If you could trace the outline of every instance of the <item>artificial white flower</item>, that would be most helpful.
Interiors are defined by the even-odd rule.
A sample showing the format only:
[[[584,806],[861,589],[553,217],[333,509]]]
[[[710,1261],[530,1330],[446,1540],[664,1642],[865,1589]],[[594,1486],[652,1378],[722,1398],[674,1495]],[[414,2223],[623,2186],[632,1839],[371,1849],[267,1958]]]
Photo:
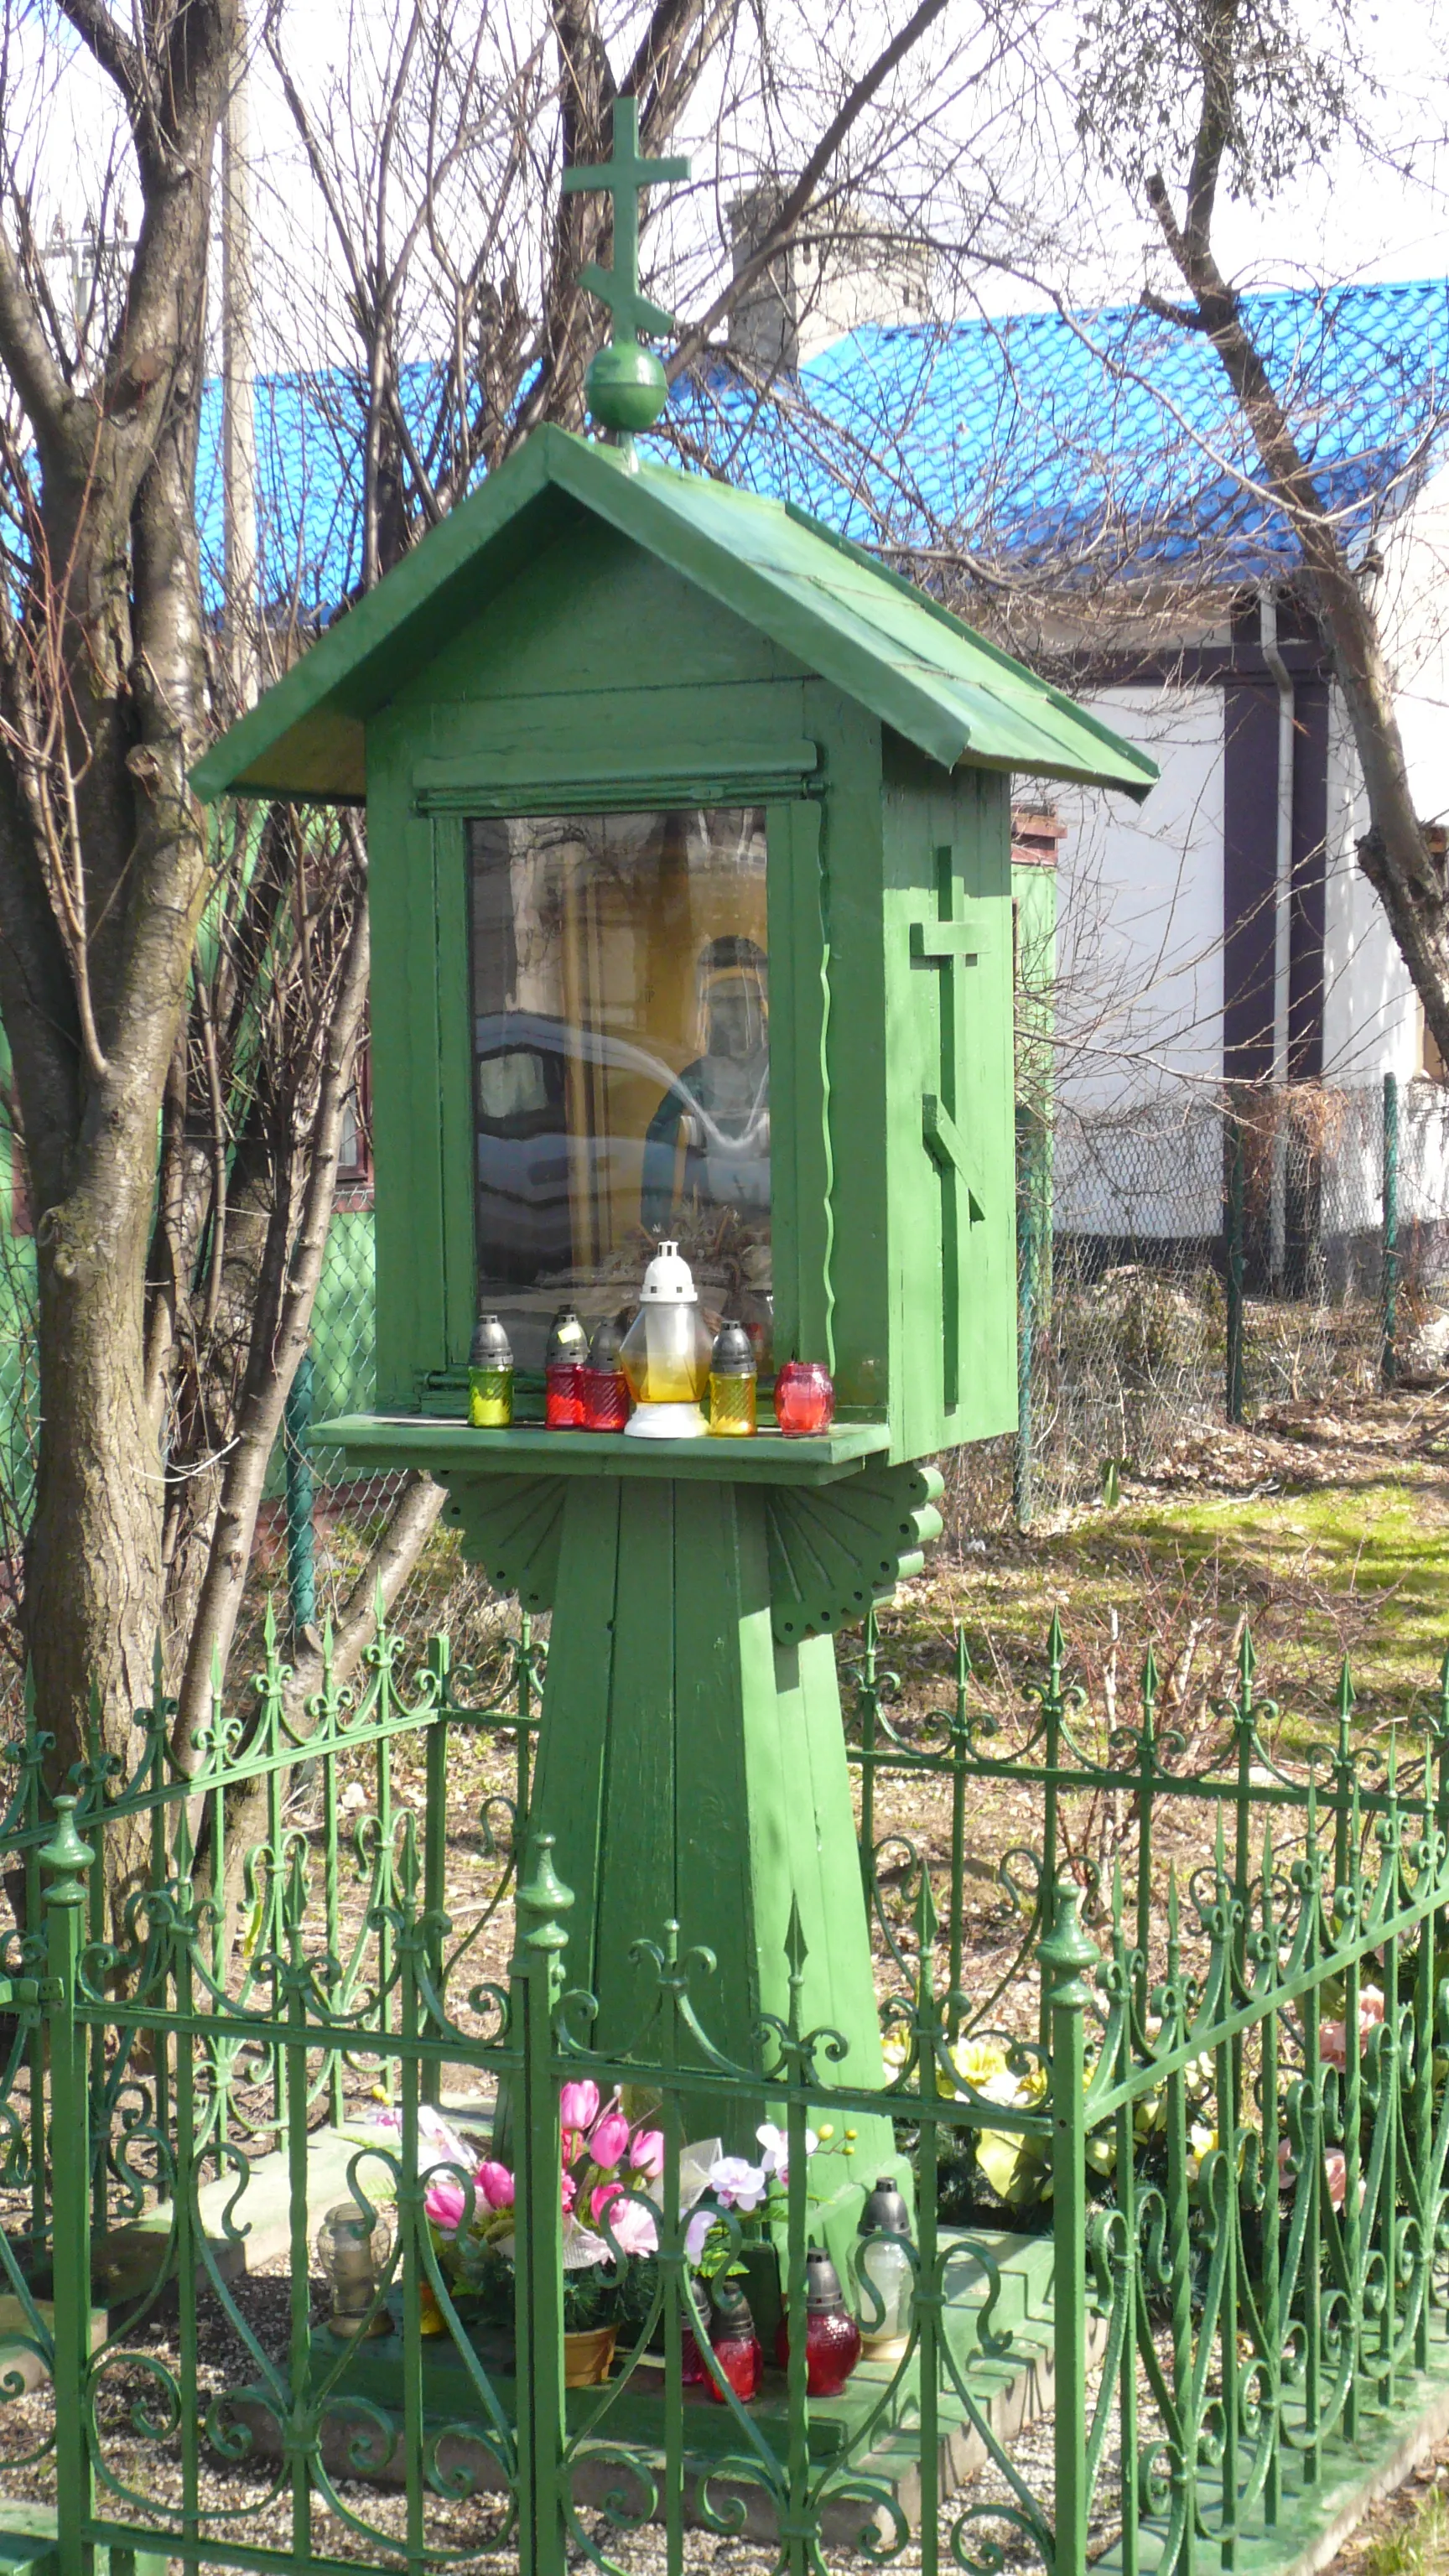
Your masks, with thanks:
[[[764,2167],[752,2165],[742,2156],[723,2156],[714,2164],[709,2176],[709,2183],[726,2207],[737,2207],[746,2212],[754,2211],[765,2197],[768,2178]]]
[[[757,2128],[756,2135],[763,2151],[761,2161],[765,2175],[776,2179],[782,2184],[788,2181],[788,2137],[786,2132],[771,2122],[764,2122]],[[813,2155],[820,2142],[817,2134],[807,2128],[805,2135],[805,2150],[807,2157]]]
[[[690,2265],[697,2266],[701,2259],[708,2236],[716,2221],[716,2214],[713,2207],[697,2207],[690,2218],[685,2237],[685,2258]]]
[[[478,2161],[478,2150],[470,2148],[437,2110],[428,2105],[420,2105],[417,2114],[417,2169],[422,2175],[441,2165],[455,2165],[465,2174],[471,2174]]]

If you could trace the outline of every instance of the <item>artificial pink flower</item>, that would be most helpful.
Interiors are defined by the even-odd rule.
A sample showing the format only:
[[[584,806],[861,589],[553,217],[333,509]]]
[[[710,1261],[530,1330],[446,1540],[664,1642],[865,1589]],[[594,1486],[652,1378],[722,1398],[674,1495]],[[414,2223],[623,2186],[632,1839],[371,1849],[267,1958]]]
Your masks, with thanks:
[[[1347,2064],[1347,2033],[1344,2019],[1321,2023],[1319,2037],[1320,2057],[1343,2072]],[[1384,1996],[1377,1987],[1370,1985],[1362,1990],[1359,2007],[1359,2037],[1361,2043],[1374,2028],[1382,2024],[1384,2019]]]
[[[501,2162],[486,2159],[477,2169],[473,2179],[489,2208],[496,2209],[513,2206],[515,2199],[515,2182],[512,2172]]]
[[[576,2197],[576,2186],[574,2178],[570,2173],[564,2173],[561,2177],[561,2206],[566,2215],[574,2209]]]
[[[614,2109],[599,2120],[588,2141],[588,2152],[600,2170],[608,2171],[617,2166],[629,2143],[630,2132],[628,2119],[621,2110]]]
[[[600,2105],[600,2095],[597,2085],[587,2079],[570,2081],[562,2087],[560,2097],[560,2120],[564,2132],[579,2133],[589,2129],[598,2116]]]
[[[1334,2208],[1342,2208],[1345,2202],[1347,2174],[1345,2149],[1331,2145],[1323,2150],[1323,2169],[1329,2199]],[[1292,2151],[1291,2142],[1286,2138],[1279,2143],[1280,2190],[1288,2191],[1293,2188],[1298,2176],[1288,2170]],[[1364,2187],[1361,2183],[1359,2195],[1362,2199]]]
[[[628,2161],[634,2171],[656,2182],[662,2179],[664,2166],[665,2144],[663,2134],[656,2129],[636,2133],[630,2145]]]
[[[618,2183],[598,2185],[591,2196],[590,2207],[593,2218],[610,2231],[614,2243],[624,2254],[651,2254],[657,2250],[658,2238],[655,2218],[644,2203],[629,2198]]]
[[[424,2209],[430,2222],[445,2234],[456,2234],[462,2222],[467,2204],[467,2195],[461,2182],[446,2174],[431,2185],[425,2194]]]

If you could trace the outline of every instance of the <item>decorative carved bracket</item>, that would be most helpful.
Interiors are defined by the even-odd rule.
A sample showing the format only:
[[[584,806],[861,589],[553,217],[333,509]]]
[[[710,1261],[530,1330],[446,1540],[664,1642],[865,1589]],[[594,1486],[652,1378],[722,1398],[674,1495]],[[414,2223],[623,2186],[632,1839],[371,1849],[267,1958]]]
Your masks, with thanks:
[[[923,1547],[941,1533],[942,1521],[934,1506],[944,1487],[940,1473],[927,1463],[871,1466],[856,1476],[820,1488],[770,1487],[766,1497],[772,1624],[777,1641],[788,1646],[864,1618],[874,1600],[923,1567]]]
[[[940,1534],[942,1478],[932,1465],[879,1465],[821,1487],[768,1486],[764,1498],[773,1632],[782,1645],[793,1645],[864,1618],[873,1600],[922,1567],[922,1548]],[[514,1593],[530,1612],[551,1609],[555,1601],[566,1484],[561,1477],[489,1474],[451,1477],[444,1521],[462,1531],[465,1554],[499,1591]]]
[[[487,1474],[450,1478],[443,1520],[462,1531],[465,1558],[481,1567],[497,1591],[517,1594],[522,1607],[534,1612],[550,1609],[554,1602],[564,1510],[565,1482],[557,1476],[517,1477]]]

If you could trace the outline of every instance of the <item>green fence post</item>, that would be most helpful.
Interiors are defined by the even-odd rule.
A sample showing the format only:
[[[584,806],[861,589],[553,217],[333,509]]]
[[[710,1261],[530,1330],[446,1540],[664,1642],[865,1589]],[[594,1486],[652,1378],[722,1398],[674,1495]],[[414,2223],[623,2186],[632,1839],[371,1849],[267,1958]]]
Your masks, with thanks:
[[[1026,1530],[1033,1515],[1034,1415],[1034,1365],[1039,1316],[1040,1275],[1042,1132],[1040,1120],[1030,1112],[1017,1114],[1018,1160],[1017,1213],[1018,1228],[1018,1419],[1013,1462],[1013,1511],[1018,1528]]]
[[[1386,1389],[1396,1385],[1396,1310],[1398,1275],[1399,1098],[1397,1078],[1391,1071],[1383,1076],[1382,1223],[1381,1270],[1382,1317],[1381,1378]]]
[[[308,1441],[314,1406],[314,1363],[310,1348],[299,1361],[284,1408],[285,1497],[291,1626],[294,1636],[315,1623],[314,1477]]]
[[[521,2064],[514,2128],[519,2576],[565,2576],[567,2542],[562,2489],[566,2427],[563,2373],[561,2154],[558,2086],[553,2063],[553,2010],[561,1982],[561,1955],[568,1941],[562,1918],[574,1900],[553,1869],[553,1837],[539,1834],[531,1843],[529,1875],[517,1894],[518,1937],[510,1967],[510,2035]]]
[[[1226,1247],[1226,1354],[1225,1409],[1228,1422],[1239,1425],[1243,1420],[1244,1400],[1243,1374],[1245,1183],[1243,1122],[1235,1110],[1230,1110],[1227,1141],[1228,1169]]]
[[[1085,2013],[1092,1996],[1089,1980],[1100,1956],[1080,1925],[1080,1892],[1062,1880],[1054,1887],[1051,1931],[1038,1952],[1050,2033],[1054,2271],[1054,2435],[1055,2547],[1052,2576],[1086,2576],[1088,2535],[1087,2424]]]
[[[51,2166],[57,2551],[59,2576],[83,2576],[86,2556],[85,2527],[92,2511],[91,2468],[85,2433],[90,2314],[91,2236],[87,2054],[86,2031],[75,2012],[79,1959],[85,1934],[88,1872],[96,1856],[75,1830],[73,1796],[57,1797],[55,1832],[39,1856],[47,1875],[47,1967],[52,1996],[50,2015]]]

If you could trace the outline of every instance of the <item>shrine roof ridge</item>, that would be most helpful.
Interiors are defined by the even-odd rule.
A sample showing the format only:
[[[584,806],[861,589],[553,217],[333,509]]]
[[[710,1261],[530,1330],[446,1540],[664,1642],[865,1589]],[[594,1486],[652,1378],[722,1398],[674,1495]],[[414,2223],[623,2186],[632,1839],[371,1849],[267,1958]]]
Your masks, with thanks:
[[[801,508],[661,464],[628,464],[618,451],[546,424],[304,653],[290,671],[196,763],[191,783],[203,802],[230,793],[354,803],[365,796],[364,724],[530,562],[561,503],[592,512],[793,655],[947,770],[965,764],[1117,788],[1140,801],[1158,775],[1152,760],[859,547],[820,524]]]

